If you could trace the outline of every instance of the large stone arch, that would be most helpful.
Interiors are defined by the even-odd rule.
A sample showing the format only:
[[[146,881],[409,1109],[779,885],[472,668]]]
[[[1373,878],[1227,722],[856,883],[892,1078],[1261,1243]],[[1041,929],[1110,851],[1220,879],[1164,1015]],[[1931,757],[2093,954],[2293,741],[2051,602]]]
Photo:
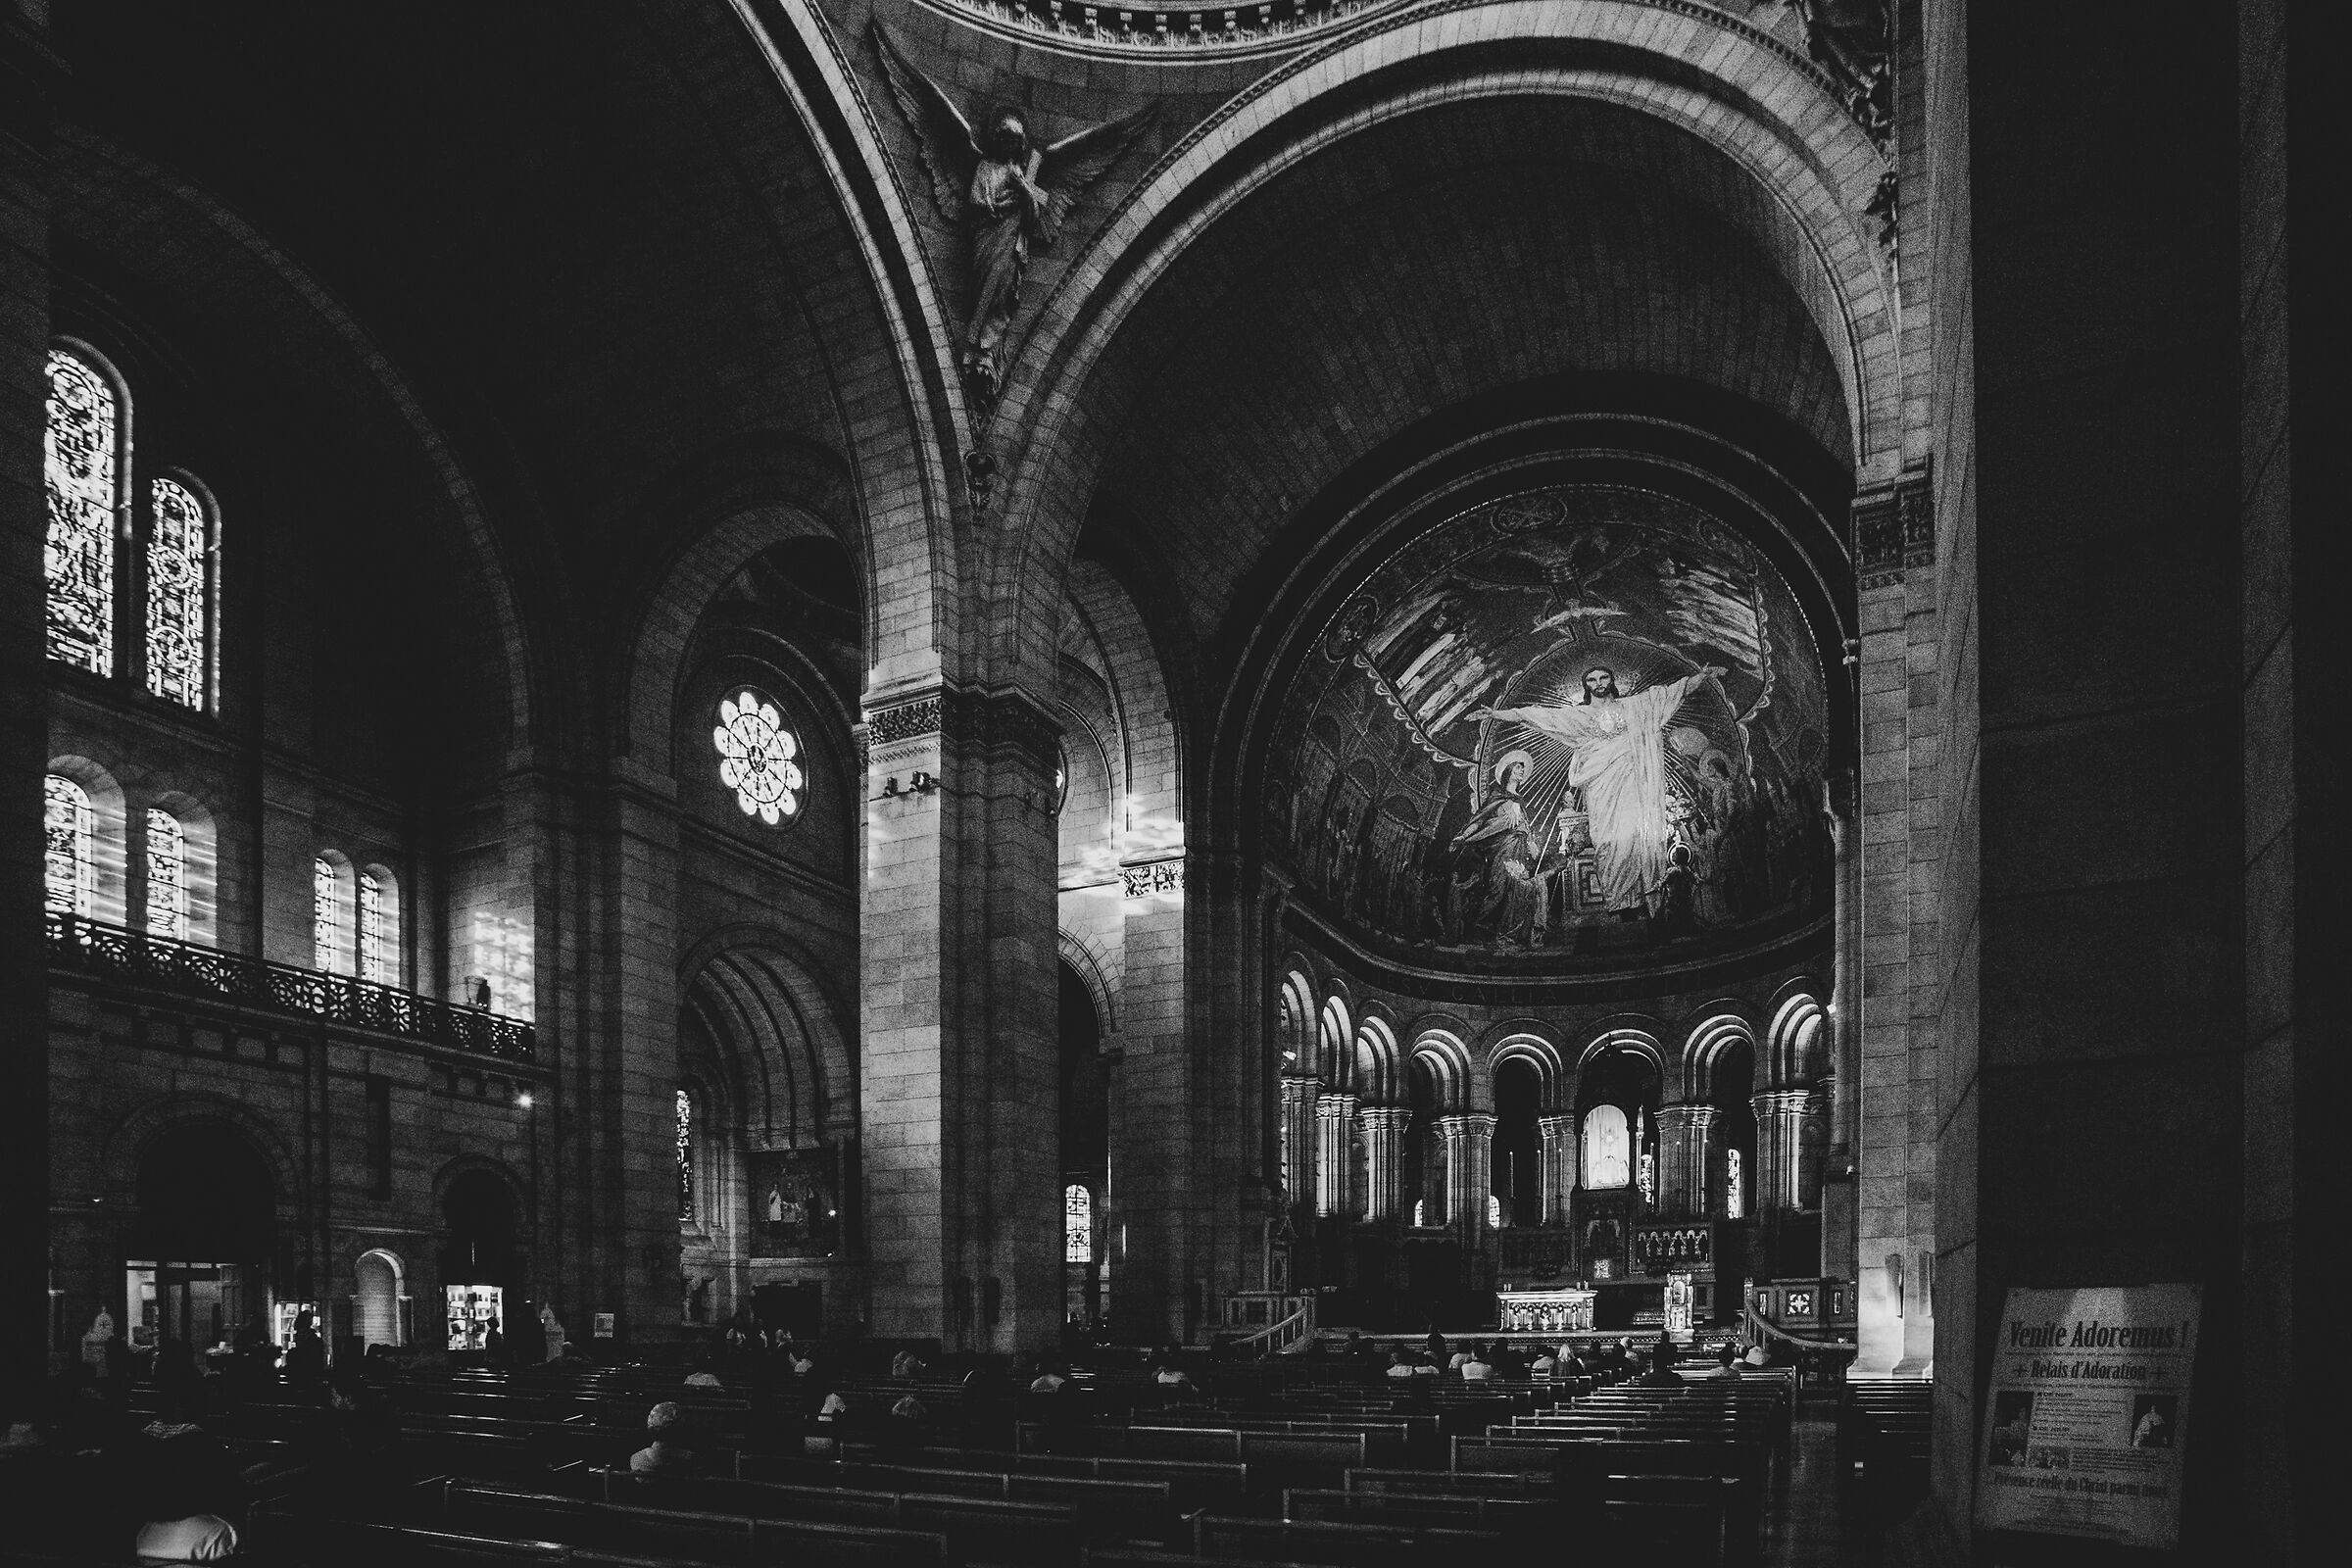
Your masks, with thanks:
[[[1073,424],[1086,418],[1084,387],[1095,366],[1152,285],[1225,213],[1291,165],[1380,121],[1470,96],[1550,94],[1612,102],[1678,125],[1743,169],[1767,198],[1759,210],[1788,237],[1775,243],[1837,359],[1851,420],[1851,461],[1857,474],[1889,477],[1900,462],[1899,350],[1893,305],[1866,210],[1886,166],[1815,69],[1784,44],[1727,13],[1616,0],[1568,7],[1524,0],[1453,0],[1386,15],[1292,61],[1173,147],[1063,278],[1012,370],[996,429],[1028,432],[1011,469],[1006,512],[1020,526],[1004,542],[992,569],[992,657],[1006,670],[1037,666],[1049,643],[1058,577],[1094,483],[1093,466],[1064,450]],[[1502,39],[1562,55],[1540,65],[1496,70],[1484,50]],[[1404,73],[1412,87],[1365,105],[1384,69]],[[1346,87],[1355,108],[1332,112],[1319,100]]]
[[[855,258],[855,267],[819,268],[825,252],[814,244],[796,247],[823,276],[810,307],[879,317],[878,327],[859,356],[834,368],[853,454],[868,587],[868,698],[924,690],[960,673],[952,627],[958,606],[960,572],[950,518],[967,510],[944,455],[967,450],[970,422],[954,368],[952,335],[905,193],[832,24],[818,8],[762,0],[730,0],[730,9],[765,59],[830,190],[839,193],[837,220],[822,236],[842,258]]]
[[[669,774],[671,729],[678,693],[690,675],[685,657],[707,605],[738,572],[763,551],[793,538],[840,538],[821,514],[804,503],[772,497],[761,504],[725,515],[698,534],[675,558],[639,615],[628,644],[627,672],[616,728],[625,755],[646,770],[664,777]]]
[[[207,1091],[180,1091],[149,1099],[121,1118],[107,1134],[100,1161],[100,1173],[111,1202],[126,1205],[135,1200],[138,1164],[146,1146],[160,1133],[177,1124],[208,1120],[225,1123],[250,1142],[269,1167],[274,1189],[276,1216],[281,1223],[298,1223],[307,1210],[309,1190],[292,1148],[267,1116],[237,1099]]]
[[[547,651],[533,643],[528,617],[516,592],[511,546],[492,525],[488,504],[446,430],[425,411],[421,398],[386,352],[325,286],[209,191],[76,124],[60,123],[56,133],[69,161],[94,188],[106,183],[108,201],[170,205],[195,217],[197,232],[269,277],[282,296],[265,309],[297,312],[333,343],[343,359],[337,369],[370,388],[410,436],[414,459],[429,472],[436,497],[474,569],[453,589],[484,626],[497,657],[492,672],[500,684],[500,709],[513,741],[528,736],[562,682],[540,662]]]
[[[694,945],[678,967],[681,1004],[702,1011],[719,1049],[728,1052],[746,1133],[772,1145],[804,1126],[815,1136],[839,1136],[856,1131],[858,1077],[849,1043],[838,1022],[842,1014],[808,954],[789,938],[763,927],[740,925],[717,930]],[[806,1053],[806,1061],[794,1060],[794,1046]],[[780,1102],[785,1112],[780,1132],[776,1114]]]

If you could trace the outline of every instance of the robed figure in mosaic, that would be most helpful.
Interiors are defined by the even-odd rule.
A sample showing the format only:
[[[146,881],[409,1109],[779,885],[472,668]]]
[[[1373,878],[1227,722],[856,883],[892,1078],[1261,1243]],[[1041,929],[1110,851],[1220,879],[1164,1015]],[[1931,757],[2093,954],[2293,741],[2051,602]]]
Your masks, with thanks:
[[[874,32],[894,102],[912,132],[941,216],[970,228],[969,315],[958,367],[977,397],[992,402],[1002,389],[1009,333],[1031,253],[1054,245],[1068,215],[1091,185],[1133,144],[1151,118],[1151,110],[1091,126],[1041,147],[1032,141],[1024,115],[1008,107],[990,113],[984,132],[976,130],[944,87],[912,63],[877,22]]]
[[[1630,694],[1620,693],[1613,670],[1597,664],[1584,672],[1582,702],[1477,710],[1469,716],[1522,723],[1570,751],[1568,784],[1581,795],[1597,854],[1597,871],[1607,908],[1634,909],[1664,883],[1672,841],[1663,743],[1666,730],[1693,689],[1723,673],[1714,666]]]

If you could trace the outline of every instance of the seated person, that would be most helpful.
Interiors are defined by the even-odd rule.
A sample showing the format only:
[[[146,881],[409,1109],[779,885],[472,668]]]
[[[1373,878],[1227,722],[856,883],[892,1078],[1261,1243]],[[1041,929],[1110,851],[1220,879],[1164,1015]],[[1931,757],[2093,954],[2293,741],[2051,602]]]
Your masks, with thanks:
[[[924,1369],[924,1363],[909,1349],[903,1349],[893,1358],[891,1375],[896,1378],[910,1379],[917,1377]]]
[[[1447,1370],[1457,1371],[1473,1358],[1471,1349],[1467,1348],[1453,1352],[1446,1364]]]
[[[817,1423],[824,1426],[842,1426],[847,1424],[849,1417],[849,1404],[838,1391],[827,1393],[817,1410],[815,1418]]]
[[[683,1434],[684,1416],[679,1404],[665,1400],[654,1406],[646,1419],[650,1441],[648,1446],[630,1455],[629,1468],[633,1474],[675,1473],[691,1469],[695,1463],[695,1455],[677,1443]]]
[[[1052,1366],[1041,1364],[1039,1374],[1029,1385],[1029,1392],[1033,1394],[1049,1395],[1061,1393],[1069,1380]]]
[[[1530,1369],[1532,1375],[1541,1378],[1548,1378],[1553,1375],[1558,1366],[1557,1360],[1550,1350],[1543,1350],[1531,1364]]]
[[[706,1366],[691,1373],[685,1378],[685,1386],[692,1388],[723,1389],[723,1385],[720,1379]]]
[[[1176,1392],[1189,1392],[1195,1387],[1194,1382],[1186,1372],[1169,1361],[1163,1359],[1153,1368],[1153,1384],[1164,1390]]]
[[[1411,1369],[1414,1378],[1436,1379],[1440,1374],[1440,1368],[1435,1361],[1427,1358],[1418,1358],[1414,1362]]]
[[[1406,1352],[1400,1348],[1391,1352],[1390,1362],[1385,1374],[1389,1379],[1409,1379],[1414,1376],[1415,1370]]]
[[[900,1397],[892,1406],[881,1437],[881,1444],[886,1447],[896,1449],[920,1448],[928,1439],[930,1428],[927,1408],[912,1395],[908,1394]]]
[[[1489,1352],[1483,1348],[1474,1347],[1472,1350],[1464,1353],[1464,1357],[1459,1364],[1459,1370],[1464,1383],[1488,1383],[1494,1380],[1495,1368],[1488,1358]]]
[[[1654,1387],[1681,1387],[1685,1381],[1673,1368],[1678,1354],[1677,1348],[1669,1338],[1662,1334],[1651,1349],[1648,1360],[1648,1370],[1636,1380],[1640,1386]]]
[[[127,1471],[136,1516],[141,1522],[135,1553],[141,1562],[210,1562],[233,1556],[239,1548],[233,1519],[243,1511],[245,1485],[227,1446],[207,1433],[196,1419],[192,1389],[167,1390],[156,1417],[133,1440]]]

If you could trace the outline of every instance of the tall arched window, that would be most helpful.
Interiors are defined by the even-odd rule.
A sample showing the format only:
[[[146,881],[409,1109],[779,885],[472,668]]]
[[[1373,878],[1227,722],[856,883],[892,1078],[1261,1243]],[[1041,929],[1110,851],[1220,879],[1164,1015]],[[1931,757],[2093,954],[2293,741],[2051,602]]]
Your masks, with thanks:
[[[696,1219],[696,1185],[694,1169],[694,1107],[691,1091],[681,1086],[675,1092],[675,1125],[678,1194],[678,1216],[683,1222]]]
[[[358,872],[356,880],[358,975],[361,979],[379,984],[393,984],[398,938],[397,894],[389,874],[379,867],[369,866]]]
[[[87,917],[93,913],[96,897],[95,812],[89,794],[74,780],[51,773],[45,779],[44,844],[46,906],[51,911]]]
[[[187,485],[172,478],[156,478],[150,486],[152,528],[146,556],[146,681],[151,693],[201,711],[207,706],[210,683],[212,584],[218,522],[210,507]]]
[[[1088,1188],[1080,1184],[1069,1184],[1065,1188],[1065,1262],[1086,1263],[1093,1261],[1092,1196]]]
[[[320,855],[314,859],[314,967],[325,972],[346,972],[347,966],[349,916],[343,866],[332,856]]]
[[[1727,1151],[1726,1175],[1725,1214],[1730,1220],[1743,1217],[1744,1200],[1742,1159],[1741,1152],[1735,1148]]]
[[[161,808],[149,808],[146,818],[146,898],[147,929],[151,935],[180,941],[189,939],[189,897],[186,836],[178,817]]]
[[[56,349],[49,354],[44,454],[47,522],[45,557],[47,647],[49,658],[103,675],[114,667],[115,546],[120,491],[121,410],[113,383],[91,364],[68,350]]]

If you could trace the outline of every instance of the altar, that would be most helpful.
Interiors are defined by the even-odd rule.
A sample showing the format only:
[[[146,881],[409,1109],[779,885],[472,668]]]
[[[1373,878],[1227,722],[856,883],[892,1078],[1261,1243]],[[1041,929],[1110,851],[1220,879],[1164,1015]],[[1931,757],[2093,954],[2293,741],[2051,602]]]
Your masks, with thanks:
[[[1540,1290],[1505,1290],[1497,1293],[1498,1330],[1505,1333],[1557,1333],[1588,1332],[1593,1330],[1595,1292],[1588,1289],[1547,1289]]]

